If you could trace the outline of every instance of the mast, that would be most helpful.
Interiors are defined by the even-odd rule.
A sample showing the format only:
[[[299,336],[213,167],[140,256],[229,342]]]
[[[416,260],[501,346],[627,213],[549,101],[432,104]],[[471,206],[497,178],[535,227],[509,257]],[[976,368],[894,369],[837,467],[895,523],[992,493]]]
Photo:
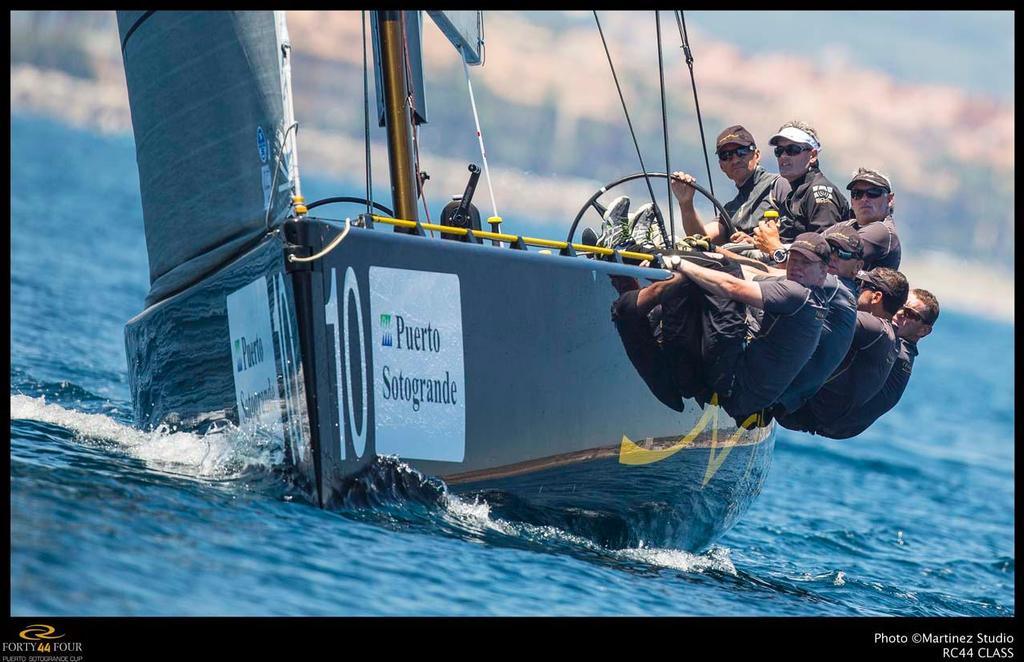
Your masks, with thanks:
[[[410,108],[407,100],[409,95],[405,62],[405,48],[406,38],[401,11],[377,11],[380,40],[381,68],[385,106],[385,117],[393,207],[398,218],[417,221],[417,193],[415,165],[412,144],[412,121]]]

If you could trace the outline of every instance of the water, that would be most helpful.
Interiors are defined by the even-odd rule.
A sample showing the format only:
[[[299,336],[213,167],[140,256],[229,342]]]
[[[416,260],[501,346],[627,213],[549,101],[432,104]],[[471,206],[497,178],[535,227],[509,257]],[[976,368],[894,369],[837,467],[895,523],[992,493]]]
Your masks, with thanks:
[[[700,554],[653,548],[609,550],[560,530],[507,521],[491,514],[487,503],[456,499],[439,481],[427,479],[394,462],[382,462],[366,478],[367,498],[375,507],[328,513],[311,506],[290,480],[277,444],[227,427],[200,435],[166,430],[142,432],[132,427],[122,333],[124,322],[138,312],[147,289],[147,267],[132,137],[103,137],[34,118],[12,117],[11,440],[11,611],[13,615],[826,615],[1010,616],[1014,614],[1013,327],[946,311],[921,350],[909,388],[897,408],[856,440],[837,442],[781,431],[765,490],[742,520],[716,546]],[[307,200],[346,192],[307,174]]]

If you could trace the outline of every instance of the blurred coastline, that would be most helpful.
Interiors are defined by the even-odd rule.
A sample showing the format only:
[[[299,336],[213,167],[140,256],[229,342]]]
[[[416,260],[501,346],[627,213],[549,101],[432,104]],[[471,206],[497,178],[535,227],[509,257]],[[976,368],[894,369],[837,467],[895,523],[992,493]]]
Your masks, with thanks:
[[[790,116],[811,118],[825,138],[825,170],[840,186],[866,150],[893,175],[897,193],[897,218],[904,241],[903,269],[913,285],[933,290],[945,307],[1012,323],[1014,319],[1014,192],[1014,103],[945,86],[903,84],[840,59],[818,65],[787,54],[750,58],[731,45],[701,35],[698,79],[708,135],[737,108],[759,108],[755,117],[742,121],[759,137]],[[582,203],[606,181],[636,169],[615,93],[592,25],[543,26],[498,11],[488,18],[488,30],[517,32],[515,41],[489,40],[486,66],[472,71],[496,189],[501,191],[503,217],[554,219],[550,235],[558,239]],[[113,12],[14,12],[12,23],[11,115],[43,116],[103,134],[131,134],[131,121]],[[348,183],[361,180],[363,169],[361,36],[358,13],[288,12],[294,52],[293,71],[301,169]],[[432,196],[464,189],[466,161],[478,159],[473,133],[443,143],[437,132],[465,120],[440,100],[454,97],[463,113],[466,80],[457,61],[431,27],[424,26],[424,54],[426,71],[431,124],[421,129],[421,157],[430,174]],[[551,132],[531,146],[523,144],[521,125],[510,139],[498,137],[511,121],[504,114],[530,106]],[[626,98],[658,99],[657,68],[624,60],[619,77],[631,76]],[[771,71],[782,68],[802,86],[784,102],[775,99]],[[379,128],[372,135],[375,181],[385,182],[388,161]],[[659,104],[635,104],[638,122],[660,136]],[[695,146],[679,168],[704,173],[696,131],[688,129],[687,147]],[[68,52],[42,55],[25,44],[61,34]],[[624,153],[621,167],[586,151],[606,140],[609,130],[617,136],[608,154]],[[873,104],[837,103],[843,85],[879,101]],[[674,95],[690,83],[674,62]],[[509,43],[527,44],[526,52],[508,53]],[[608,33],[613,38],[626,27],[612,23]],[[531,70],[529,83],[515,68]],[[763,163],[772,171],[775,159],[763,157]],[[938,141],[942,150],[920,147]],[[563,74],[549,64],[560,59]],[[567,65],[575,74],[564,80]],[[558,29],[558,44],[549,38]]]

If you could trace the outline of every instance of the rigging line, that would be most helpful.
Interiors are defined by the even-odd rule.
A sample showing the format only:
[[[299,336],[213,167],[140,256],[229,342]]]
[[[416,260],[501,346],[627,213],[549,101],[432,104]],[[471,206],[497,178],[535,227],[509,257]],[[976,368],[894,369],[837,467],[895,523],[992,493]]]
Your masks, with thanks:
[[[662,36],[660,22],[660,12],[655,9],[656,28],[658,52],[659,71],[663,132],[665,155],[666,173],[671,173],[668,131],[667,124],[666,90],[665,86],[662,44]],[[672,203],[673,197],[671,191],[671,178],[667,178],[666,183],[670,222],[671,241],[670,246],[675,248],[674,219],[674,207]]]
[[[362,41],[363,53],[363,81],[364,103],[364,136],[365,154],[364,161],[365,165],[367,214],[372,214],[371,202],[372,198],[372,177],[369,118],[368,73],[366,29],[366,13],[364,9],[361,14]]]
[[[695,103],[695,107],[703,149],[708,178],[709,186],[713,197],[714,195],[713,180],[711,174],[710,166],[698,98],[694,74],[692,53],[689,45],[685,22],[685,18],[682,10],[675,10],[676,20],[680,35],[681,43],[689,70]]]
[[[478,46],[481,52],[481,59],[480,66],[483,67],[486,61],[486,53],[485,34],[483,12],[481,9],[477,13],[479,28],[479,37]]]
[[[465,74],[467,82],[473,115],[475,123],[477,137],[480,148],[484,171],[492,204],[493,218],[500,218],[497,209],[485,150],[472,86],[466,59],[465,44],[460,49]]]
[[[296,121],[291,124],[286,130],[281,141],[281,146],[275,159],[274,172],[271,183],[270,196],[265,217],[265,229],[270,231],[269,219],[273,206],[275,197],[277,192],[276,187],[276,181],[278,173],[280,169],[280,163],[284,153],[284,149],[288,139],[289,133],[294,130],[297,130],[298,122]]]
[[[416,120],[417,109],[415,102],[415,89],[412,74],[411,60],[408,41],[408,24],[406,20],[406,13],[402,10],[400,17],[404,37],[403,46],[404,69],[408,94],[406,100],[410,110],[410,118],[412,126],[412,134],[415,176],[418,196],[422,204],[427,222],[431,221],[423,187],[424,181],[420,165],[420,160],[418,136],[418,126]],[[435,236],[431,231],[431,237]]]
[[[663,239],[668,236],[662,218],[653,190],[648,173],[644,164],[637,138],[634,130],[617,76],[596,10],[593,13],[610,67],[627,122],[637,153],[640,164],[649,193],[656,212],[656,218],[661,235]]]

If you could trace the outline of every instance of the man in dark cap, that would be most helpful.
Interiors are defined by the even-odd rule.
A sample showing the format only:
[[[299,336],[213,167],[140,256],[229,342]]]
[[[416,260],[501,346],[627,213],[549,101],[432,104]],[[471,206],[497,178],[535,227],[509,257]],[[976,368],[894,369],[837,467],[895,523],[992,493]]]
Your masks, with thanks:
[[[939,315],[939,305],[935,296],[925,289],[912,289],[904,306],[894,315],[893,320],[899,344],[899,351],[895,362],[882,388],[864,404],[854,408],[844,416],[823,426],[819,434],[836,439],[845,439],[858,435],[898,403],[909,381],[915,358],[918,354],[917,343],[930,333]]]
[[[856,231],[848,227],[843,227],[832,233],[824,236],[832,251],[828,271],[823,290],[828,311],[817,346],[811,357],[779,398],[774,408],[776,414],[795,411],[816,394],[825,382],[842,361],[851,345],[856,327],[858,288],[854,278],[862,266],[862,243]]]
[[[829,244],[817,233],[806,233],[797,237],[792,245],[785,278],[754,281],[744,280],[738,264],[723,257],[721,270],[701,266],[690,260],[670,257],[676,272],[671,279],[641,290],[637,297],[637,309],[647,310],[673,296],[673,290],[683,290],[691,283],[703,290],[702,341],[702,367],[705,384],[709,391],[716,392],[724,409],[739,422],[773,404],[803,367],[816,348],[827,311],[821,287],[826,277],[831,254]],[[746,305],[763,311],[757,330],[748,328],[745,318]]]
[[[716,139],[716,151],[720,168],[724,174],[732,180],[738,190],[735,197],[723,205],[731,217],[735,230],[749,234],[768,210],[778,211],[778,206],[790,191],[789,182],[778,174],[767,172],[760,164],[761,154],[755,143],[753,136],[741,124],[725,128]],[[688,184],[696,182],[693,176],[683,172],[673,172],[671,182],[671,188],[679,203],[683,229],[686,235],[703,234],[713,243],[720,245],[731,240],[725,225],[718,216],[707,224],[698,217],[693,204],[695,189]]]
[[[825,230],[825,234],[840,226],[848,226],[853,228],[860,234],[864,247],[864,269],[870,270],[876,267],[886,267],[898,270],[901,259],[901,246],[892,216],[894,198],[890,178],[877,170],[859,167],[846,187],[850,192],[854,218],[837,224]]]
[[[791,414],[775,416],[780,423],[789,429],[817,432],[869,400],[882,388],[896,359],[899,349],[891,320],[894,314],[905,304],[908,294],[907,280],[903,274],[891,269],[880,267],[870,271],[858,273],[857,278],[860,288],[856,326],[851,344],[844,359],[817,393],[802,407]]]

